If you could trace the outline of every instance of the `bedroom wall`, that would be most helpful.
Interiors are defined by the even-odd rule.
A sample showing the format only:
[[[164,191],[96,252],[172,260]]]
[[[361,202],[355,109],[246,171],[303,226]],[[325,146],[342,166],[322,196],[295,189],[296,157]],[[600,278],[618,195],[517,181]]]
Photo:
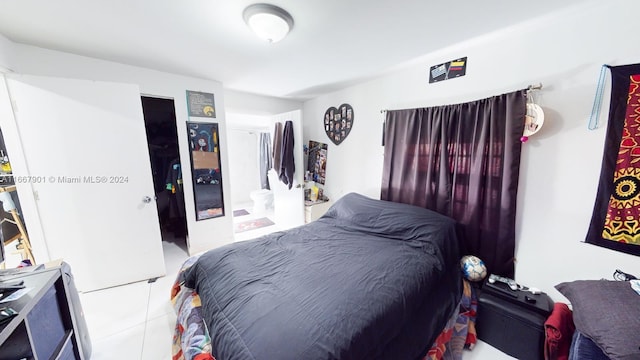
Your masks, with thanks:
[[[228,114],[239,114],[255,116],[269,116],[301,109],[303,104],[301,101],[264,96],[243,92],[225,89],[225,109]],[[257,123],[261,123],[260,118]]]
[[[635,32],[635,15],[640,9],[640,2],[629,0],[616,0],[607,2],[589,1],[556,15],[542,17],[530,22],[454,45],[407,64],[401,64],[382,77],[304,102],[304,139],[329,143],[326,177],[325,193],[334,200],[353,190],[379,199],[383,157],[381,142],[383,114],[379,110],[423,107],[464,102],[525,88],[531,84],[544,84],[537,98],[545,111],[545,126],[523,146],[518,200],[516,266],[516,277],[519,283],[540,288],[558,300],[563,298],[552,286],[561,282],[577,279],[610,279],[616,268],[640,276],[640,258],[583,243],[590,219],[598,182],[606,125],[608,98],[604,101],[600,127],[592,132],[587,127],[601,64],[619,65],[640,62],[640,51],[628,40]],[[353,106],[355,114],[353,129],[344,142],[337,147],[328,140],[321,123],[325,109],[347,103]],[[433,84],[428,83],[428,67],[464,56],[468,57],[467,76]]]
[[[13,42],[12,42],[2,35],[0,33],[0,71],[5,71],[11,69],[12,65],[11,65],[13,61],[11,57],[13,53]]]

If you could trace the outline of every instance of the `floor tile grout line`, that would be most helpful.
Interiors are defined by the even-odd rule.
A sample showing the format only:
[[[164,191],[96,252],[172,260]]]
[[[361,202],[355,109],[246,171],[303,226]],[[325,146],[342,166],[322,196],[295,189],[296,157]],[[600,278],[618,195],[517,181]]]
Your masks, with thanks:
[[[159,313],[153,314],[155,315],[150,316],[146,322],[148,323],[166,317],[176,317],[175,312],[168,311],[166,312],[161,314]]]
[[[110,333],[103,336],[97,337],[91,337],[91,341],[93,342],[97,342],[119,335],[123,332],[125,332],[136,328],[144,325],[144,322],[140,322],[127,327],[115,330],[114,331],[113,333]]]
[[[146,321],[144,318],[139,321],[135,321],[131,323],[124,327],[110,327],[110,331],[98,331],[97,333],[102,336],[96,336],[96,332],[91,332],[93,342],[94,341],[100,341],[117,335],[121,332],[130,330],[140,326],[144,326]],[[93,291],[89,293],[84,293],[78,292],[79,294],[81,303],[87,302],[86,296],[88,295],[92,298],[95,303],[95,298],[101,298],[104,291],[113,289],[118,288],[123,288],[129,286],[137,286],[142,283],[141,280],[140,282],[136,282],[106,289],[102,289]],[[87,315],[88,324],[90,328],[92,327],[89,321],[90,317],[93,317],[96,311],[92,311],[88,308],[84,308],[85,313],[86,315],[89,310],[91,315]],[[147,284],[147,292],[149,288]],[[147,298],[147,303],[148,305],[148,300]],[[148,308],[146,311],[148,312]]]
[[[144,326],[143,331],[143,335],[142,344],[140,352],[140,359],[143,359],[145,344],[145,343],[147,336],[147,330],[149,318],[149,309],[151,301],[151,283],[149,283],[147,301],[146,309]]]

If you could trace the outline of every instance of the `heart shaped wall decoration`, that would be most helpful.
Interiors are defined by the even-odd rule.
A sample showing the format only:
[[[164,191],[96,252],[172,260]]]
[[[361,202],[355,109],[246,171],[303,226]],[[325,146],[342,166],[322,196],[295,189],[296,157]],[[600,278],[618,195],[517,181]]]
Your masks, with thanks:
[[[324,128],[327,135],[335,145],[339,145],[348,135],[353,127],[354,117],[354,112],[352,107],[348,104],[343,104],[338,107],[331,107],[326,110],[324,117]]]

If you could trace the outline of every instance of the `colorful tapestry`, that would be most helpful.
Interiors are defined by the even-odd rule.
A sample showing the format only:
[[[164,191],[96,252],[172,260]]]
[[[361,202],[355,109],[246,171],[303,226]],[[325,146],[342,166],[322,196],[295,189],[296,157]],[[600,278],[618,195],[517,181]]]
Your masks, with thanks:
[[[586,239],[588,243],[635,255],[640,255],[640,95],[640,64],[610,67],[612,78],[611,104],[598,192],[590,226]]]

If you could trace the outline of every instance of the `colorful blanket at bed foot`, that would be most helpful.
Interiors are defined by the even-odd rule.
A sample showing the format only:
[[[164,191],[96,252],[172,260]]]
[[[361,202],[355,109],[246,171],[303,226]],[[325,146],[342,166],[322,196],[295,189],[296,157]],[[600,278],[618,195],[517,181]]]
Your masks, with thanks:
[[[461,360],[465,348],[471,350],[475,345],[477,340],[475,325],[477,306],[477,296],[474,288],[468,281],[463,279],[463,294],[458,309],[449,320],[444,329],[436,339],[432,347],[423,360]]]
[[[197,260],[198,256],[193,256],[186,260],[182,266],[172,288],[171,295],[171,301],[177,316],[176,327],[175,325],[172,347],[172,360],[215,360],[211,353],[211,341],[208,331],[201,315],[201,304],[199,295],[190,289],[183,286],[184,281],[183,278],[184,271],[187,269]]]

